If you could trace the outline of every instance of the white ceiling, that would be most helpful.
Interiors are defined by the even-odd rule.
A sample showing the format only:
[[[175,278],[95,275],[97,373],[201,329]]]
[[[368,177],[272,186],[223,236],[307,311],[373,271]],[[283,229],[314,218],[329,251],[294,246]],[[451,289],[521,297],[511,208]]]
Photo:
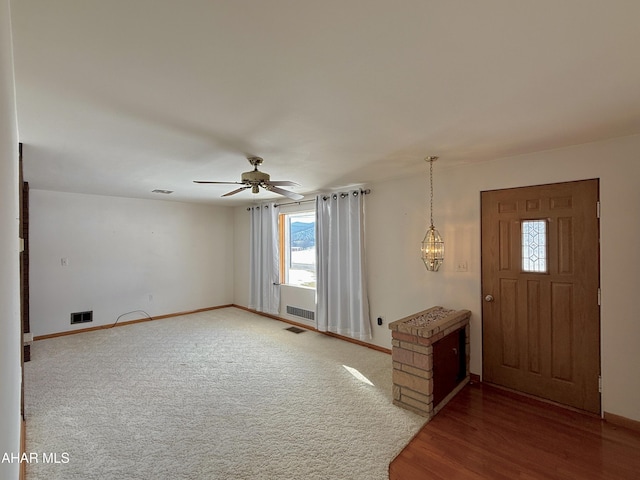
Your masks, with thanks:
[[[109,195],[238,205],[273,197],[269,192],[253,195],[248,191],[223,199],[219,196],[235,187],[196,185],[191,180],[237,181],[250,166],[244,157],[249,154],[263,156],[263,169],[275,180],[293,180],[303,185],[291,189],[302,194],[426,172],[424,156],[438,155],[449,165],[486,160],[631,134],[640,133],[640,1],[636,0],[183,0],[16,0],[11,2],[19,132],[24,148],[25,176],[32,188]],[[175,190],[171,196],[150,193],[155,188]]]

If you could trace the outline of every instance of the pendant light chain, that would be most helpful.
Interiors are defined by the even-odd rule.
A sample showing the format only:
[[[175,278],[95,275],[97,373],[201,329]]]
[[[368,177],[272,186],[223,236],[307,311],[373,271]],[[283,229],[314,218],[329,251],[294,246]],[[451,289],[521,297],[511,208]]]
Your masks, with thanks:
[[[434,226],[433,217],[433,158],[429,158],[430,164],[430,226],[432,227]]]

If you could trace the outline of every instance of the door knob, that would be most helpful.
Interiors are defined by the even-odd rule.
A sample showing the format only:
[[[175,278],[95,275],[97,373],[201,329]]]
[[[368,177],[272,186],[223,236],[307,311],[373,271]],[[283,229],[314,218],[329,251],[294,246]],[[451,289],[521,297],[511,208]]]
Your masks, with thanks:
[[[495,299],[494,298],[491,294],[489,294],[485,296],[485,301],[490,302],[491,302]]]

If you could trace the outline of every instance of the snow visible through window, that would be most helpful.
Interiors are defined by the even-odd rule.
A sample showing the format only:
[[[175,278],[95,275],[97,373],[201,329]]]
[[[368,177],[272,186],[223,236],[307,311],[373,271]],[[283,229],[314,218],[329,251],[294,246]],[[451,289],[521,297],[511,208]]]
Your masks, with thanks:
[[[315,212],[299,212],[301,213],[282,214],[280,219],[284,224],[283,232],[284,262],[283,266],[285,284],[312,288],[316,288],[316,259]]]

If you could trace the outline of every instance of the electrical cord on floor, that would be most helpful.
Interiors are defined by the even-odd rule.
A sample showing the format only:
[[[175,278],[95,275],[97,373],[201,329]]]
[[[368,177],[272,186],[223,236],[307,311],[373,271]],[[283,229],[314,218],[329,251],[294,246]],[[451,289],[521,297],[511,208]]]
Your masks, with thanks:
[[[117,317],[116,321],[108,328],[112,328],[116,326],[122,317],[136,312],[143,313],[149,320],[153,320],[153,319],[146,311],[142,310],[136,310],[124,313]]]

